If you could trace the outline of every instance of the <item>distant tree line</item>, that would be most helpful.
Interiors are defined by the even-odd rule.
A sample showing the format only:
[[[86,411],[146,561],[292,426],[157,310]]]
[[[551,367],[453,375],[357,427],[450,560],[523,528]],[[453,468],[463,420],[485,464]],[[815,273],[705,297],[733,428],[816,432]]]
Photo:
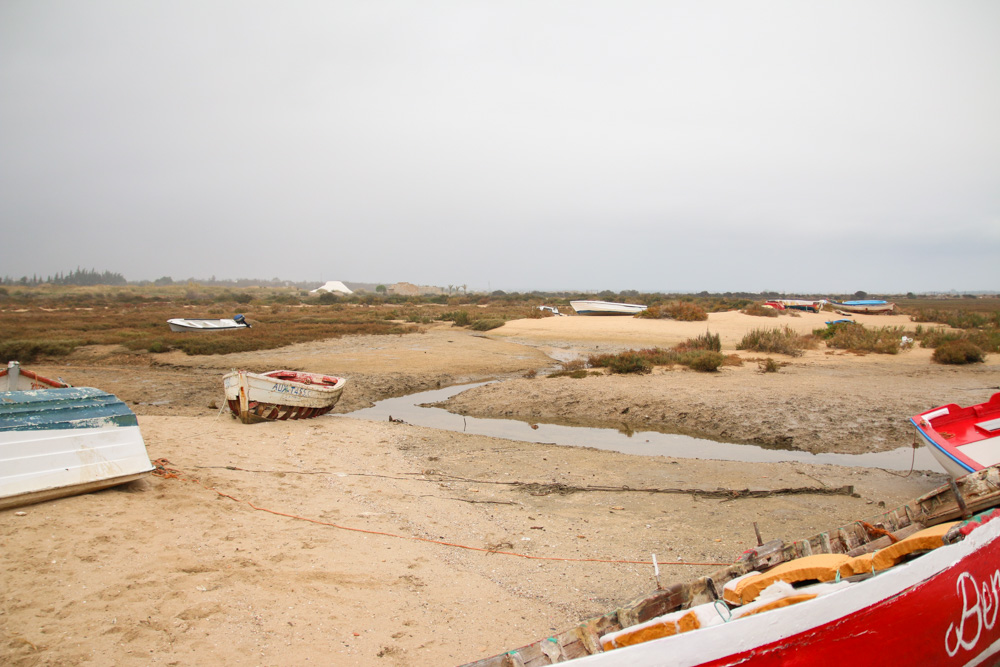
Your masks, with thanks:
[[[101,285],[126,285],[127,281],[122,274],[108,271],[98,272],[93,269],[82,269],[78,268],[74,271],[67,273],[58,273],[54,276],[42,278],[36,275],[30,277],[24,276],[18,279],[5,276],[0,282],[4,285],[14,285],[35,286],[45,284],[86,286]]]

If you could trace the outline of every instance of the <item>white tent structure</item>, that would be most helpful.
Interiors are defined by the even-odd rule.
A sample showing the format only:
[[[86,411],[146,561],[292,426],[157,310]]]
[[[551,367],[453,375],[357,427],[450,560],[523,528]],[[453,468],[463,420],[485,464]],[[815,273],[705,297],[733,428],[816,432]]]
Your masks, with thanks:
[[[347,294],[352,294],[353,292],[340,281],[327,281],[326,283],[318,288],[311,291],[310,293],[329,292],[337,292]]]

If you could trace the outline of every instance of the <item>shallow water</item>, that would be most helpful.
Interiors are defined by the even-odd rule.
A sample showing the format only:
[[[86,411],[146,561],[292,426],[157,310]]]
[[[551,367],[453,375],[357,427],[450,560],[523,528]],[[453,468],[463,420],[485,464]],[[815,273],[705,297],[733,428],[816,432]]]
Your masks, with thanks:
[[[727,443],[683,435],[644,431],[625,432],[613,429],[578,427],[539,423],[536,430],[528,423],[516,420],[467,417],[439,408],[421,406],[442,401],[461,392],[488,383],[476,383],[417,393],[380,401],[375,406],[339,416],[378,421],[400,419],[409,424],[440,429],[529,442],[588,447],[630,454],[747,462],[798,462],[884,469],[896,471],[921,470],[941,472],[940,467],[926,449],[920,446],[915,452],[911,446],[885,452],[854,455],[844,454],[814,454],[800,451],[766,448],[754,445]]]

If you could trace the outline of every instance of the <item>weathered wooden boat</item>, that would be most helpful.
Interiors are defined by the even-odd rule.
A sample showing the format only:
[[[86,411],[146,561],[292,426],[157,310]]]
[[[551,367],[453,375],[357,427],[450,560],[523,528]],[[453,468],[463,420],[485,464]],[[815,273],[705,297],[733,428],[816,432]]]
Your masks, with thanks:
[[[895,303],[880,300],[859,300],[855,301],[847,301],[843,302],[829,301],[828,303],[837,310],[844,311],[849,313],[872,314],[887,314],[893,312],[895,308]]]
[[[635,315],[647,309],[645,305],[632,304],[589,300],[579,300],[569,302],[577,314],[582,315]]]
[[[223,381],[227,403],[233,415],[248,424],[265,421],[312,418],[328,413],[338,403],[347,379],[319,374],[285,370],[277,370],[258,374],[239,369],[224,376]]]
[[[89,492],[140,479],[152,470],[135,414],[117,397],[92,387],[60,387],[33,390],[0,392],[0,509],[35,503],[61,497]]]
[[[1000,393],[996,393],[986,402],[964,408],[952,403],[919,414],[909,419],[915,427],[920,440],[947,472],[956,478],[986,467],[1000,464]]]
[[[251,328],[250,323],[246,321],[244,315],[239,314],[230,319],[192,319],[176,318],[167,320],[170,330],[175,332],[190,331],[213,331]]]
[[[782,299],[768,303],[780,303],[785,309],[807,311],[817,313],[823,308],[823,301],[802,300],[792,299]]]
[[[60,379],[54,380],[40,375],[32,371],[21,368],[18,361],[9,361],[7,367],[0,370],[0,391],[19,391],[54,388],[63,388],[71,386]]]
[[[891,511],[795,542],[772,541],[744,553],[735,563],[708,576],[664,586],[648,596],[558,634],[497,656],[467,664],[474,667],[537,666],[566,661],[581,665],[634,667],[670,665],[676,667],[742,665],[880,664],[888,660],[902,665],[993,665],[1000,659],[1000,467],[991,467],[965,476]]]

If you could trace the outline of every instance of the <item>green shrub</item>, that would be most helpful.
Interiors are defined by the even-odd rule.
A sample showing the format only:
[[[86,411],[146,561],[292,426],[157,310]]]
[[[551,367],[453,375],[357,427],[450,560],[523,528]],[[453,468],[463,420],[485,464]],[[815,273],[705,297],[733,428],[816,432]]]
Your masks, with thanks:
[[[805,348],[812,346],[809,339],[796,333],[787,326],[769,329],[755,329],[747,333],[736,347],[740,350],[745,350],[766,353],[777,353],[792,356],[801,356]]]
[[[901,327],[892,327],[886,326],[873,329],[869,329],[860,324],[846,323],[828,327],[827,347],[859,352],[872,352],[884,354],[896,354],[900,351],[902,338],[906,331]]]
[[[604,367],[609,369],[613,373],[623,374],[632,373],[642,374],[651,372],[651,364],[646,357],[642,354],[633,350],[631,350],[618,354],[607,354],[590,356],[588,363],[594,367]]]
[[[10,361],[18,361],[22,363],[28,363],[33,362],[42,357],[53,357],[68,356],[82,343],[77,340],[30,341],[24,340],[9,340],[0,342],[0,363],[5,364]]]
[[[689,339],[675,348],[679,350],[705,350],[717,352],[721,352],[721,340],[719,334],[712,334],[706,331],[706,333],[700,335],[693,339]]]
[[[754,302],[748,305],[740,311],[746,315],[766,317],[778,317],[779,313],[777,309],[765,306],[762,304]]]
[[[778,372],[781,366],[781,364],[769,357],[757,363],[761,373],[765,373]]]
[[[498,328],[504,325],[505,321],[501,319],[480,319],[472,322],[469,326],[470,329],[477,331],[486,331]]]
[[[465,327],[469,325],[471,320],[468,312],[463,310],[464,311],[458,311],[445,313],[440,316],[440,319],[444,321],[452,321],[457,326]]]
[[[547,376],[551,378],[562,377],[568,377],[574,379],[579,379],[598,374],[598,372],[591,372],[581,369],[575,370],[562,370],[554,372]]]
[[[696,304],[688,302],[677,302],[676,304],[668,305],[662,308],[666,316],[679,321],[704,321],[708,319],[708,315],[706,311]]]
[[[693,351],[691,358],[684,364],[696,371],[703,372],[713,372],[718,370],[725,360],[725,356],[716,351],[706,350]]]
[[[935,349],[931,359],[937,363],[958,365],[972,363],[980,363],[984,361],[985,355],[981,349],[971,342],[967,340],[954,340],[942,344]]]

